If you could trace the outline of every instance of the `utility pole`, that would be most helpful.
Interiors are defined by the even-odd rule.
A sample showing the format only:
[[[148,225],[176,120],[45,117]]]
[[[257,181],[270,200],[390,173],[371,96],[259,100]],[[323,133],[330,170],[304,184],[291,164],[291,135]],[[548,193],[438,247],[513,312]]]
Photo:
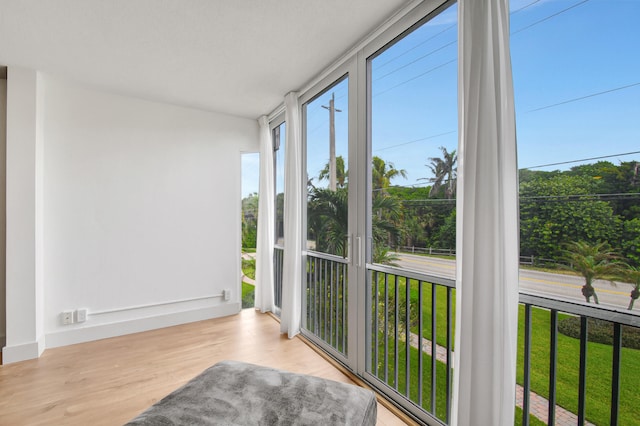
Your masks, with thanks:
[[[330,145],[329,149],[330,153],[329,168],[329,174],[330,178],[329,185],[329,189],[335,192],[337,187],[336,166],[335,139],[335,112],[343,112],[340,110],[335,108],[335,93],[332,93],[331,99],[329,102],[329,106],[321,106],[329,111],[330,115]]]

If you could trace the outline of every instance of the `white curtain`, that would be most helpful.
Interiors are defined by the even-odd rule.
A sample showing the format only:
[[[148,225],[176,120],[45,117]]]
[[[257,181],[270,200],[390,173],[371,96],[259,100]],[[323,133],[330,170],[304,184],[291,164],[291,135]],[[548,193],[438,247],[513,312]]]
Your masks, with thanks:
[[[256,274],[255,307],[262,312],[274,311],[274,279],[273,268],[274,238],[274,189],[273,144],[269,127],[269,122],[266,116],[259,117],[260,169],[257,242],[256,259]]]
[[[458,187],[456,327],[454,385],[451,425],[512,425],[514,420],[518,298],[518,259],[519,255],[518,192],[515,119],[509,44],[509,14],[508,0],[459,0],[459,164]]]
[[[286,149],[285,155],[284,216],[284,236],[283,279],[281,317],[281,333],[287,333],[290,338],[299,333],[301,318],[301,278],[302,274],[301,263],[302,221],[302,179],[300,117],[298,94],[293,92],[285,95]]]

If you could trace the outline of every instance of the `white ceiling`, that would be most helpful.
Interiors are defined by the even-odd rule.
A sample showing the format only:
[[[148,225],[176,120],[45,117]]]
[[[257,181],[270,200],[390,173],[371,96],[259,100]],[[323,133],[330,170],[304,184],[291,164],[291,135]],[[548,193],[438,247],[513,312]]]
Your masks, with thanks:
[[[31,68],[102,89],[142,98],[253,118],[271,111],[281,104],[286,93],[300,88],[405,5],[406,0],[0,0],[0,65],[15,65]]]

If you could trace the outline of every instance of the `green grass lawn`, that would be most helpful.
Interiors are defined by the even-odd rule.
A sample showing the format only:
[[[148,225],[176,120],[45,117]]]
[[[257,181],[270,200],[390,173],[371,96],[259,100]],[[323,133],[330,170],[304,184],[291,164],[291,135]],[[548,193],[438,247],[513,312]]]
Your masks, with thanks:
[[[612,358],[612,346],[597,343],[587,343],[587,391],[586,418],[591,422],[597,424],[609,424],[610,413]],[[558,333],[557,370],[557,404],[576,414],[578,407],[579,340]],[[550,312],[545,310],[534,308],[532,312],[531,387],[533,391],[544,397],[548,396],[550,337]],[[636,424],[640,416],[640,398],[637,391],[637,379],[640,373],[640,351],[634,349],[622,348],[621,361],[621,372],[619,424]],[[518,365],[517,376],[518,383],[523,383],[524,347],[524,307],[520,305],[519,318]],[[564,316],[559,315],[559,320]]]
[[[612,346],[596,343],[588,343],[587,356],[587,393],[586,416],[589,421],[596,424],[608,424],[610,415]],[[578,402],[579,340],[558,333],[556,400],[557,404],[576,414]],[[531,389],[543,397],[548,397],[550,314],[547,310],[535,308],[532,311]],[[640,374],[640,351],[623,347],[621,366],[622,375],[620,389],[620,424],[635,424],[640,416],[640,407],[636,381]],[[447,289],[442,286],[436,286],[436,342],[442,346],[446,345]],[[432,284],[423,283],[422,309],[423,338],[431,340],[431,318]],[[406,325],[406,278],[398,277],[398,288],[399,328],[401,332]],[[519,319],[519,342],[517,372],[517,383],[523,384],[523,376],[524,307],[520,306]],[[392,324],[389,329],[393,332],[395,303],[395,277],[388,276],[389,319]],[[378,284],[379,288],[377,317],[380,328],[385,318],[384,302],[385,298],[383,277],[379,275]],[[419,291],[417,281],[410,279],[409,298],[410,311],[417,311]],[[418,318],[414,315],[410,315],[410,330],[414,333],[418,332]],[[455,291],[451,291],[452,302],[451,317],[453,322],[455,317]],[[374,295],[372,317],[376,318]],[[417,376],[417,372],[411,366],[411,374]],[[403,366],[403,357],[398,365]],[[437,412],[439,417],[443,414],[439,410]]]
[[[243,282],[242,285],[242,309],[250,308],[254,308],[255,292],[255,288],[253,285]]]
[[[255,259],[248,260],[246,259],[242,259],[242,271],[244,275],[251,279],[255,279]]]

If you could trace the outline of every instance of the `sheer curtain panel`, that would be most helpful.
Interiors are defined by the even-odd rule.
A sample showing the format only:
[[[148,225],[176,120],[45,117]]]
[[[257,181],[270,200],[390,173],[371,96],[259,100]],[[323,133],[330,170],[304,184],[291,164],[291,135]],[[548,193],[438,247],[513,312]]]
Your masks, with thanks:
[[[275,231],[274,218],[275,214],[274,191],[273,144],[267,116],[263,116],[259,118],[260,158],[260,173],[258,219],[256,261],[255,307],[262,312],[274,311],[274,284],[273,261]]]
[[[518,223],[518,190],[514,101],[509,46],[509,0],[459,0],[459,164],[458,187],[456,327],[454,385],[451,425],[512,425],[514,420],[517,334],[519,230]]]
[[[301,289],[302,267],[301,263],[302,221],[302,180],[300,111],[297,93],[291,92],[285,96],[286,147],[285,158],[285,174],[284,191],[285,195],[284,206],[284,242],[282,303],[281,312],[281,333],[287,333],[290,339],[300,332],[301,316]]]

